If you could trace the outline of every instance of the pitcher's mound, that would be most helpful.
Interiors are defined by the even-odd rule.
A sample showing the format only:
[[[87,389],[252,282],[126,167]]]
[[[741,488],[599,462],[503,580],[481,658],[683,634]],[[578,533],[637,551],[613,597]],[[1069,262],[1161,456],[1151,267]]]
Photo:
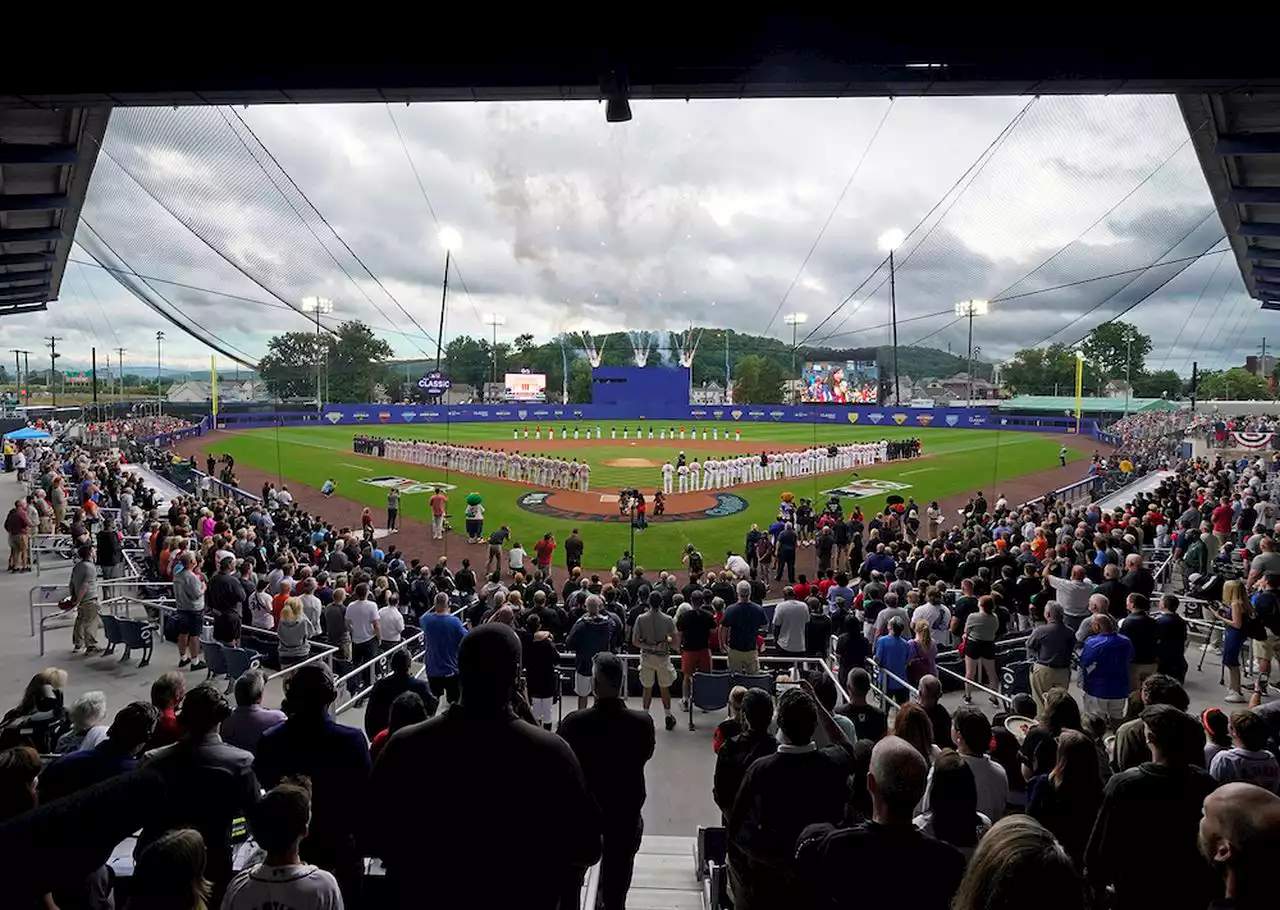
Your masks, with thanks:
[[[659,468],[664,462],[644,458],[634,457],[621,457],[619,458],[607,459],[603,463],[608,466],[623,468]]]

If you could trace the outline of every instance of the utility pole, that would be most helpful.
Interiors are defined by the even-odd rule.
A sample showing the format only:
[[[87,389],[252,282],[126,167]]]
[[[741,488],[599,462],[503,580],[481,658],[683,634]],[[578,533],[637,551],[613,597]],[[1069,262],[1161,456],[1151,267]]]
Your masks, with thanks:
[[[1198,362],[1193,362],[1193,370],[1190,387],[1190,397],[1192,417],[1194,418],[1196,403],[1198,380]]]
[[[1131,349],[1133,328],[1131,327],[1126,330],[1126,385],[1125,394],[1124,417],[1129,416],[1129,410],[1131,390]]]
[[[123,379],[123,369],[125,349],[119,346],[116,350],[118,357],[118,362],[117,367],[119,375],[119,401],[123,403],[124,386]]]
[[[61,338],[57,336],[49,336],[50,360],[50,369],[48,386],[51,394],[51,406],[56,410],[57,405],[56,396],[56,387],[54,383],[54,373],[56,369],[56,359],[60,356],[56,350],[56,344]]]
[[[15,371],[17,375],[17,397],[19,406],[25,406],[28,402],[23,394],[24,385],[23,382],[25,371],[22,364],[25,363],[28,356],[31,352],[23,349],[10,349],[15,355]],[[19,361],[19,355],[22,355],[22,362]]]
[[[96,345],[91,348],[91,367],[92,397],[95,413],[98,403],[98,386],[97,375],[96,352]]]

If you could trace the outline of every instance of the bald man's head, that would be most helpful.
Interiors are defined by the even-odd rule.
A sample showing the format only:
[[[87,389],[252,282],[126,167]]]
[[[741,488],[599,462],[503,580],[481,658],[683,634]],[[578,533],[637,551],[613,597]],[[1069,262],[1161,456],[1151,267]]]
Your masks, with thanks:
[[[910,824],[915,808],[924,794],[928,773],[928,769],[919,751],[904,739],[896,736],[886,736],[876,743],[872,753],[867,785],[872,797],[875,820],[883,824]]]
[[[1224,785],[1206,797],[1199,829],[1199,846],[1202,854],[1224,876],[1228,897],[1240,903],[1249,903],[1270,894],[1274,877],[1271,867],[1280,844],[1280,797],[1255,785],[1236,782]]]

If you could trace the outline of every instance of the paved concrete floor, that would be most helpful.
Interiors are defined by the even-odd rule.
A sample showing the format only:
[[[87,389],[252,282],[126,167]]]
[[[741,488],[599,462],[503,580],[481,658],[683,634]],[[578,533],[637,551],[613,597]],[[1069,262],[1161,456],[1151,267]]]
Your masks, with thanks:
[[[84,691],[99,689],[106,694],[110,715],[128,701],[148,698],[150,685],[158,674],[177,667],[176,647],[164,641],[157,645],[151,666],[139,671],[135,659],[122,665],[116,657],[88,657],[70,652],[70,627],[50,633],[44,658],[38,655],[38,640],[29,635],[28,606],[29,590],[36,584],[68,583],[70,565],[45,570],[38,579],[34,572],[21,575],[0,574],[0,703],[6,710],[17,702],[30,676],[46,666],[58,666],[69,672],[68,703]],[[660,704],[656,700],[651,708],[657,727],[657,752],[647,768],[648,800],[644,811],[647,834],[690,836],[699,824],[718,824],[719,814],[710,795],[714,759],[710,737],[719,716],[700,715],[697,732],[689,732],[684,717],[674,731],[663,730]],[[1226,690],[1218,684],[1220,661],[1215,651],[1209,650],[1202,673],[1194,670],[1200,654],[1198,649],[1188,655],[1193,668],[1186,684],[1196,713],[1212,706],[1231,708],[1221,702]],[[13,501],[22,491],[13,474],[0,475],[0,502]],[[341,721],[359,727],[363,719],[357,710],[344,714]],[[279,684],[268,689],[267,703],[277,705],[281,696]],[[958,692],[944,699],[950,709],[960,702]],[[204,678],[203,672],[189,674],[192,684]],[[984,699],[975,697],[975,702],[990,711]]]

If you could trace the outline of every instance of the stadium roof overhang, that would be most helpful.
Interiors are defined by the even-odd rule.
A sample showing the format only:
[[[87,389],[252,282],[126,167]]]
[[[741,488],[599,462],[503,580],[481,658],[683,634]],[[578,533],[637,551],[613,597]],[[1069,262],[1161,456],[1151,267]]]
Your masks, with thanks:
[[[1090,16],[1038,29],[1000,15],[925,16],[903,21],[898,8],[866,8],[811,18],[683,11],[679,16],[605,14],[585,24],[551,15],[507,13],[479,21],[447,12],[432,17],[430,34],[371,15],[300,28],[296,20],[208,23],[139,40],[136,24],[96,24],[74,37],[67,26],[58,46],[62,65],[49,61],[49,43],[29,38],[47,25],[43,8],[31,7],[32,25],[24,26],[21,6],[5,16],[11,35],[0,64],[0,271],[0,314],[41,308],[57,296],[77,217],[111,106],[523,100],[566,100],[1062,94],[1280,92],[1269,34],[1264,28],[1226,42],[1207,41],[1195,30],[1152,35],[1148,22],[1139,30],[1100,28]]]
[[[1280,309],[1280,91],[1179,95],[1179,103],[1220,216],[1226,230],[1248,292],[1262,303],[1263,309]]]
[[[48,302],[57,298],[81,207],[111,109],[100,107],[78,108],[0,107],[0,316],[44,310]]]

